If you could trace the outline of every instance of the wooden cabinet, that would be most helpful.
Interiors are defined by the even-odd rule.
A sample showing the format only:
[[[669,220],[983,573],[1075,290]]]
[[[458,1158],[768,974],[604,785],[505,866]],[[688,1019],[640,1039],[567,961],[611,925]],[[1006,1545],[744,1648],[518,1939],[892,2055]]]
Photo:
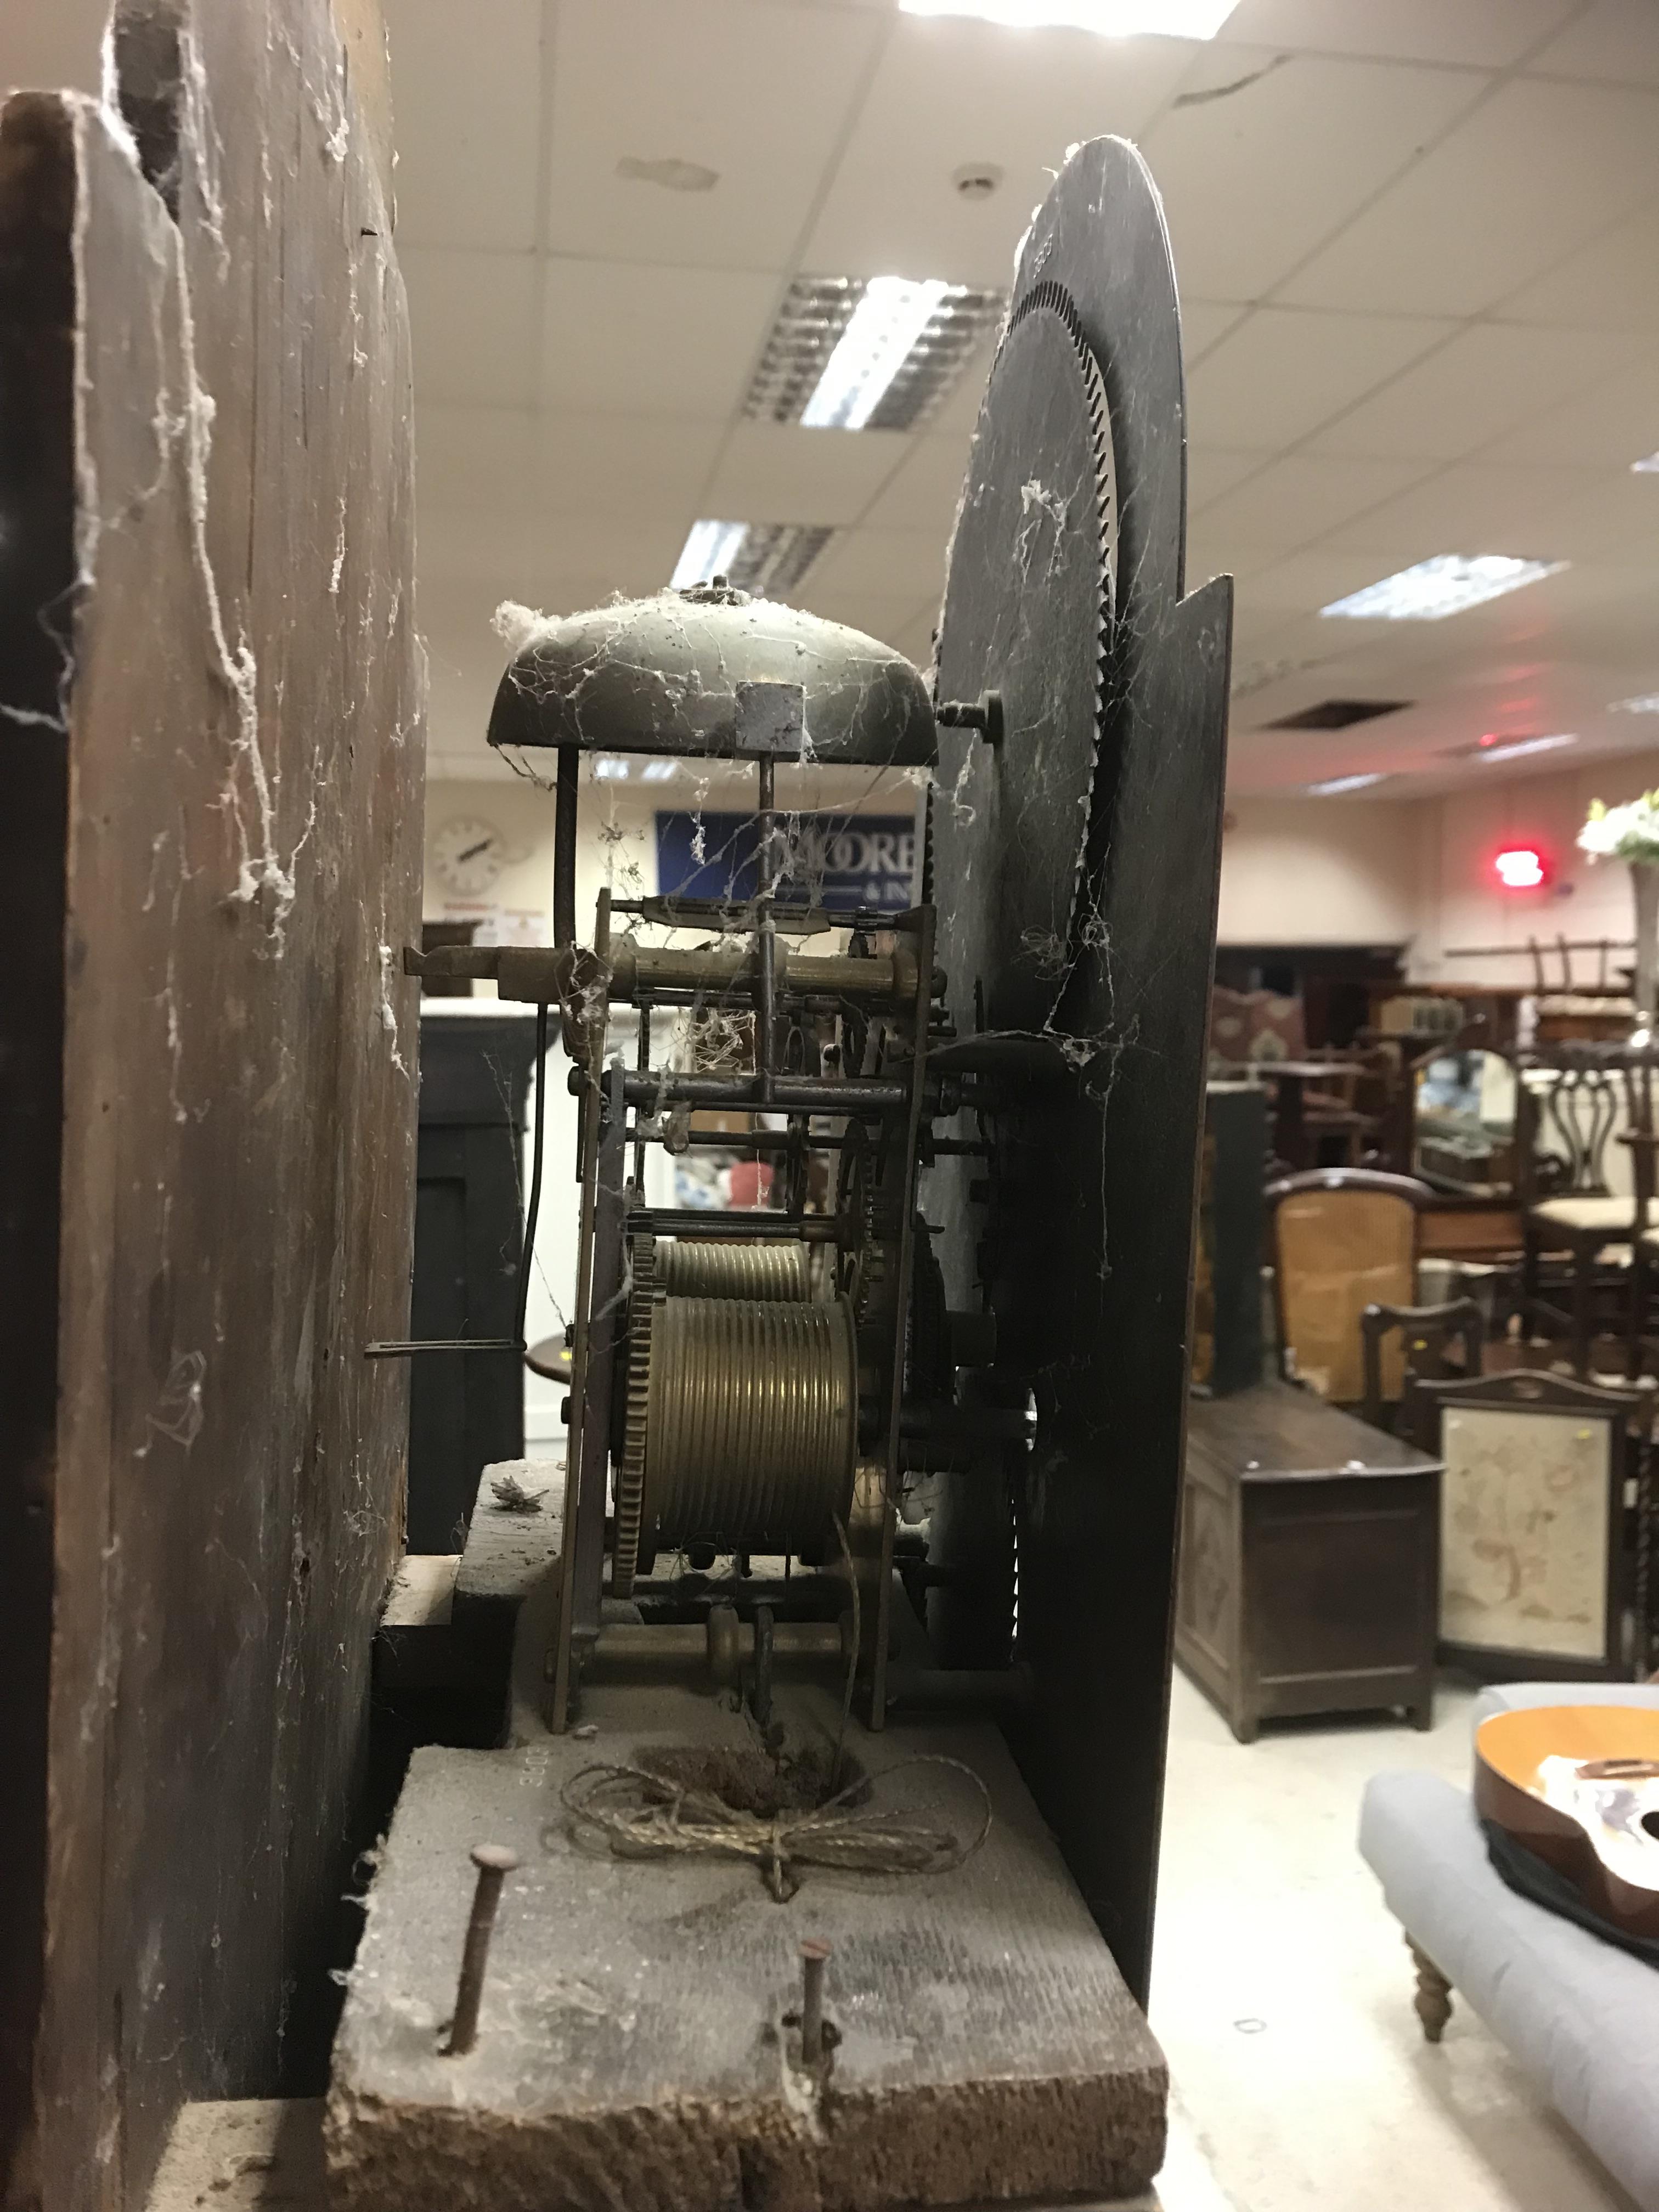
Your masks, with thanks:
[[[477,1012],[482,1001],[422,1004],[411,1334],[419,1340],[511,1337],[514,1332],[522,1230],[521,1139],[536,1034],[533,1014],[510,1009]],[[523,1455],[523,1360],[514,1353],[419,1355],[411,1363],[406,1543],[410,1552],[444,1553],[460,1550],[483,1466]]]

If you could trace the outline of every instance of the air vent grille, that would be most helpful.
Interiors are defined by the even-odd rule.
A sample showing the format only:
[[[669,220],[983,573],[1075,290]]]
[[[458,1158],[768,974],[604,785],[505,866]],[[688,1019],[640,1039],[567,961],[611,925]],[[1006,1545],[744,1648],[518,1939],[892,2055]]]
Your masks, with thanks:
[[[1267,730],[1310,730],[1330,731],[1345,729],[1399,711],[1414,702],[1404,700],[1371,700],[1332,697],[1261,726]]]

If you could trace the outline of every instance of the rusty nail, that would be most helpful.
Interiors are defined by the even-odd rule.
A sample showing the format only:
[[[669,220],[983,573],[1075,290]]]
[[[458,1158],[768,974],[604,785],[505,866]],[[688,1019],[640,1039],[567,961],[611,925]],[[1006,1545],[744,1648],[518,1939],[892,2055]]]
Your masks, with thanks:
[[[465,1942],[450,2035],[445,2048],[447,2055],[464,2055],[471,2050],[476,2040],[484,1973],[497,1905],[505,1875],[520,1864],[518,1856],[507,1846],[486,1843],[473,1846],[470,1856],[478,1872]]]
[[[800,1944],[804,1978],[803,2001],[801,2016],[801,2051],[804,2065],[816,2066],[821,2059],[823,2049],[823,2002],[826,1964],[832,1948],[823,1940],[808,1938]]]

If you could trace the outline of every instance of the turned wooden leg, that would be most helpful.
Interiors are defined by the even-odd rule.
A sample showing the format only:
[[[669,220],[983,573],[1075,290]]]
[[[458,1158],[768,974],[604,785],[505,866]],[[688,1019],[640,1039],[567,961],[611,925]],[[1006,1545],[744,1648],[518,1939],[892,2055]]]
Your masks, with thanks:
[[[1450,1983],[1430,1958],[1408,1935],[1405,1939],[1416,1968],[1417,1987],[1413,2004],[1421,2023],[1425,2040],[1437,2045],[1452,2010]]]
[[[1595,1248],[1576,1242],[1572,1248],[1571,1337],[1573,1372],[1579,1381],[1589,1380],[1593,1329],[1592,1308]]]

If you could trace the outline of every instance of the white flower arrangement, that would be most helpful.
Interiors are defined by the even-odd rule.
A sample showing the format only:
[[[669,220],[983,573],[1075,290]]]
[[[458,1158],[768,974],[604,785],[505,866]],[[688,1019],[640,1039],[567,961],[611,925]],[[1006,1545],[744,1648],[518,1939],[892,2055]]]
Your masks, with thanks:
[[[1659,865],[1659,790],[1645,792],[1634,800],[1609,808],[1599,799],[1592,800],[1587,818],[1577,836],[1577,845],[1593,860],[1608,857],[1635,864]]]

